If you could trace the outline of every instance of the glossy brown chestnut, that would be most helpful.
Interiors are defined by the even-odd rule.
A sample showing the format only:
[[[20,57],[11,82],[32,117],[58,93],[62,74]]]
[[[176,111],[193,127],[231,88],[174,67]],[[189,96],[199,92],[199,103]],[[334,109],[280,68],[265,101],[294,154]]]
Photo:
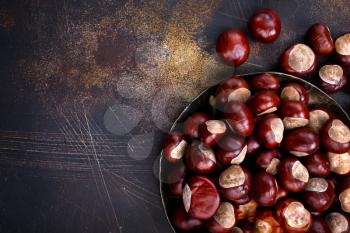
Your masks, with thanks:
[[[230,233],[254,233],[254,229],[252,225],[246,222],[240,222],[239,225],[239,227],[235,227]]]
[[[238,208],[236,212],[237,214],[237,220],[241,222],[243,222],[240,220],[244,220],[251,223],[254,223],[256,219],[257,209],[258,206],[257,205],[256,201],[252,199],[248,203],[244,204],[238,206]]]
[[[308,208],[310,211],[319,214],[327,210],[333,203],[335,196],[334,189],[331,183],[325,179],[323,178],[311,178],[308,183],[305,187],[302,196],[304,203]]]
[[[259,206],[264,206],[266,207],[274,205],[275,203],[278,187],[277,182],[274,176],[264,171],[261,171],[255,175],[253,181],[252,191],[252,195],[253,199],[257,202]]]
[[[327,157],[324,153],[319,150],[313,154],[309,156],[304,157],[302,160],[302,162],[307,169],[309,173],[310,176],[319,177],[327,177],[330,172],[330,163]]]
[[[280,164],[278,173],[280,182],[287,191],[294,192],[298,192],[302,191],[307,184],[309,180],[309,174],[305,166],[298,160],[294,157],[288,157],[290,158],[283,159]]]
[[[221,202],[219,207],[214,216],[207,221],[206,224],[207,229],[212,233],[227,233],[235,227],[236,223],[236,216],[235,209],[231,203],[227,202]]]
[[[247,156],[253,156],[260,150],[261,146],[258,141],[255,135],[256,134],[252,134],[247,140]]]
[[[316,61],[316,57],[314,53],[311,48],[304,44],[296,44],[286,49],[282,55],[280,59],[280,65],[283,71],[289,74],[304,78],[309,76],[315,71],[317,62]]]
[[[258,92],[254,95],[248,100],[247,104],[249,108],[254,115],[258,116],[269,113],[275,112],[278,108],[280,104],[280,101],[278,96],[272,91],[263,90]]]
[[[220,139],[224,134],[225,133],[227,128],[225,122],[220,120],[208,120],[200,125],[199,128],[199,135],[202,142],[209,147],[213,147]]]
[[[348,177],[339,182],[339,183],[337,187],[338,200],[339,200],[341,207],[341,209],[345,212],[350,213],[350,177]]]
[[[207,178],[203,176],[192,176],[184,186],[183,195],[183,203],[186,211],[192,217],[204,220],[209,219],[214,216],[219,206],[220,202],[220,197],[214,183]]]
[[[183,135],[177,132],[173,132],[167,136],[163,145],[163,156],[168,162],[172,163],[176,163],[180,161],[183,157],[185,153],[185,151],[187,147],[187,143]]]
[[[284,130],[284,126],[282,121],[277,115],[273,114],[269,114],[263,118],[258,122],[256,135],[258,140],[262,146],[269,149],[273,149],[278,147],[282,141],[283,137]]]
[[[186,172],[185,165],[182,163],[180,163],[170,168],[168,174],[167,173],[168,178],[167,181],[170,193],[175,197],[182,197],[183,189],[183,188],[185,181]]]
[[[260,212],[255,223],[254,230],[255,233],[283,233],[283,230],[278,222],[273,215],[270,210],[262,210],[264,211]]]
[[[341,65],[346,67],[350,67],[350,33],[347,33],[339,37],[335,40],[335,51],[336,57],[338,61]]]
[[[263,170],[272,175],[276,175],[277,174],[280,163],[281,158],[281,154],[278,150],[274,149],[272,150],[265,150],[258,153],[255,162],[257,167]]]
[[[311,229],[310,228],[309,233],[332,233],[327,223],[323,217],[315,216],[313,216],[313,223]]]
[[[347,152],[350,148],[350,130],[348,126],[344,124],[341,120],[335,118],[329,120],[325,123],[321,129],[320,133],[322,141],[323,144],[328,151],[335,153],[343,153]]]
[[[203,221],[192,217],[187,213],[183,205],[177,206],[174,212],[172,220],[173,220],[174,225],[182,231],[188,231],[200,228],[203,224]]]
[[[202,143],[198,141],[193,141],[191,145],[187,148],[185,156],[185,163],[187,167],[188,168],[198,173],[202,174],[206,174],[210,173],[214,171],[216,167],[216,158],[214,153],[212,149]]]
[[[307,33],[307,37],[308,43],[316,54],[322,56],[327,56],[331,55],[334,49],[334,45],[333,40],[331,36],[329,28],[325,25],[321,23],[316,23],[310,27]]]
[[[309,112],[310,118],[308,127],[314,131],[318,133],[324,124],[331,118],[331,114],[326,110],[324,109],[318,108],[310,111]]]
[[[349,152],[346,152],[341,154],[331,153],[333,152],[328,152],[327,155],[327,157],[330,163],[330,170],[336,174],[339,175],[346,175],[350,174],[350,156]]]
[[[350,228],[350,224],[349,220],[347,216],[341,213],[336,212],[332,212],[325,217],[325,219],[332,233],[349,233]]]
[[[345,72],[341,66],[337,65],[325,65],[323,66],[322,66],[318,73],[319,80],[318,82],[321,89],[328,94],[331,94],[336,92],[344,88],[347,83],[347,76]]]
[[[280,98],[282,101],[287,100],[301,101],[302,102],[307,105],[309,101],[309,94],[302,85],[295,83],[289,83],[285,85],[284,85],[281,90]]]
[[[264,8],[256,11],[254,15],[252,17],[249,22],[249,28],[252,35],[255,39],[261,42],[266,43],[271,43],[274,41],[279,37],[281,29],[281,22],[279,17],[276,12],[269,8]]]
[[[283,143],[284,148],[290,153],[298,157],[302,157],[310,155],[316,152],[319,148],[320,142],[319,135],[318,135],[310,129],[303,127],[305,128],[301,128],[295,129],[289,132],[285,137]]]
[[[185,135],[189,137],[190,139],[194,139],[199,137],[199,133],[198,130],[200,125],[205,122],[209,120],[209,115],[203,112],[197,112],[199,113],[194,113],[194,114],[188,117],[184,123],[184,131]]]
[[[217,157],[218,161],[224,166],[227,166],[233,164],[238,164],[242,163],[245,158],[247,151],[247,145],[245,145],[244,139],[243,137],[231,134],[224,137],[218,142]]]
[[[286,100],[281,102],[280,113],[285,129],[288,130],[301,127],[308,125],[310,116],[309,115],[309,111],[307,107],[307,105],[300,101],[290,100]]]
[[[267,73],[262,73],[264,74],[260,74],[253,77],[250,82],[250,86],[254,91],[269,90],[274,92],[278,92],[280,85],[279,79],[273,74]]]
[[[236,101],[233,101],[226,103],[224,109],[225,117],[227,120],[228,125],[230,126],[233,131],[243,136],[248,136],[252,134],[254,126],[254,119],[248,107],[243,103]]]
[[[221,34],[218,39],[216,43],[216,50],[219,55],[223,58],[223,60],[236,67],[237,67],[243,64],[248,58],[250,49],[248,40],[246,36],[240,31],[233,29],[229,29]]]
[[[291,233],[304,233],[308,232],[312,225],[312,217],[310,213],[304,206],[302,203],[293,199],[285,199],[277,205],[276,209],[276,213],[277,219],[280,224],[285,231]]]
[[[222,189],[222,193],[224,197],[225,198],[229,200],[234,202],[237,200],[243,199],[250,193],[252,182],[252,177],[249,171],[245,168],[241,166],[237,165],[232,165],[229,167],[220,174],[219,180],[219,184]],[[251,200],[249,199],[246,201],[248,202]],[[241,203],[239,204],[243,204],[245,203]]]

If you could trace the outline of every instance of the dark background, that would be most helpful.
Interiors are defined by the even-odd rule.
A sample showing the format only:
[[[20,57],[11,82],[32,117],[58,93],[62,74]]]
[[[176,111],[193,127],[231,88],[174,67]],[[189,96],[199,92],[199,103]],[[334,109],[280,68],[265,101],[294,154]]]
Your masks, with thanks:
[[[0,232],[7,232],[160,232],[171,232],[161,204],[157,174],[160,147],[164,134],[179,113],[189,101],[201,91],[232,73],[234,69],[223,64],[215,55],[215,40],[222,31],[231,27],[238,28],[247,33],[247,20],[258,7],[272,7],[280,14],[283,26],[280,38],[273,44],[265,45],[252,40],[249,60],[234,72],[243,73],[258,71],[278,70],[277,63],[279,55],[286,47],[302,40],[308,27],[314,23],[321,22],[328,24],[334,37],[349,31],[350,4],[347,0],[293,1],[258,1],[236,0],[224,1],[206,0],[174,1],[152,0],[147,1],[125,0],[116,1],[108,0],[95,1],[85,0],[0,0]],[[332,96],[350,113],[349,95],[344,91]]]

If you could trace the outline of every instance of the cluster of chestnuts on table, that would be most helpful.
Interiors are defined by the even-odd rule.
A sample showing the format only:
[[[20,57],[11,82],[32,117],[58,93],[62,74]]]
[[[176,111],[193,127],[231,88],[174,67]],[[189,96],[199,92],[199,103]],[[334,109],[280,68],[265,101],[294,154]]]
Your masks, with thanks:
[[[172,197],[179,200],[172,210],[170,218],[175,227],[180,231],[190,231],[198,229],[202,232],[221,233],[277,233],[284,232],[297,233],[301,232],[322,233],[350,233],[350,129],[342,120],[324,108],[313,108],[309,103],[309,93],[300,83],[282,82],[272,73],[263,73],[246,80],[238,76],[233,76],[218,85],[215,93],[207,102],[211,105],[212,113],[200,112],[194,113],[187,118],[182,127],[170,133],[165,140],[162,153],[163,157],[170,166],[166,174],[174,180],[167,187]],[[316,68],[316,55],[330,55],[335,47],[336,56],[340,64],[344,66],[350,65],[350,34],[337,38],[334,47],[329,31],[324,25],[316,24],[308,31],[310,47],[300,43],[287,49],[281,57],[281,66],[285,72],[301,77],[309,76]],[[238,66],[247,59],[249,51],[248,39],[241,32],[229,29],[218,38],[217,51],[226,60]],[[277,39],[281,28],[280,21],[276,13],[269,9],[261,9],[252,18],[249,25],[255,39],[265,42],[271,42]],[[329,93],[339,89],[347,82],[341,65],[327,65],[319,70],[320,87]]]

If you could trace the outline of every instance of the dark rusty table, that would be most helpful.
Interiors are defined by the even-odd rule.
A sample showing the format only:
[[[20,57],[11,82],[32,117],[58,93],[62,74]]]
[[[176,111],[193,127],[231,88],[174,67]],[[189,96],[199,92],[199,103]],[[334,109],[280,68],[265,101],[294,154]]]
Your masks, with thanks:
[[[315,22],[323,21],[329,25],[334,37],[350,30],[350,2],[342,0],[303,1],[299,0],[273,1],[255,1],[239,0],[221,1],[211,0],[191,1],[135,0],[104,1],[66,0],[1,0],[0,5],[0,232],[121,232],[136,233],[171,232],[161,205],[157,175],[159,153],[162,139],[172,122],[190,100],[205,88],[229,76],[234,70],[221,62],[215,55],[215,39],[224,29],[235,27],[247,32],[247,20],[258,7],[272,7],[280,14],[283,25],[282,34],[275,44],[265,45],[251,39],[251,53],[248,61],[234,72],[243,73],[258,71],[277,70],[277,60],[284,48],[302,40],[308,27]],[[350,113],[349,95],[344,91],[333,96]]]

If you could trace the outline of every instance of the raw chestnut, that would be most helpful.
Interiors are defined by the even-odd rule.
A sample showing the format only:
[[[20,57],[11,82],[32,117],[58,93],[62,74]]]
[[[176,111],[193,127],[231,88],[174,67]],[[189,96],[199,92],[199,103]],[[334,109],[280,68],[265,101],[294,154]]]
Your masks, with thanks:
[[[226,103],[224,108],[225,116],[230,127],[237,133],[243,136],[248,136],[252,134],[254,126],[254,119],[248,107],[243,103],[236,101],[231,101],[231,102]]]
[[[282,141],[283,137],[284,127],[282,120],[276,115],[275,114],[271,114],[264,117],[264,118],[260,120],[257,126],[257,138],[261,145],[265,147],[265,148],[272,149],[277,148]]]
[[[262,151],[259,153],[257,155],[255,162],[257,167],[263,170],[272,175],[276,175],[278,170],[279,164],[280,164],[281,154],[278,150],[274,149],[272,150],[268,150]]]
[[[350,67],[350,33],[347,33],[339,37],[335,40],[335,51],[336,57],[338,61],[341,65],[346,67]]]
[[[304,192],[302,193],[302,197],[306,206],[308,207],[308,209],[315,213],[319,214],[327,210],[333,203],[335,195],[333,186],[330,182],[323,178],[311,178],[308,183],[304,189]]]
[[[302,191],[307,184],[309,180],[309,174],[307,169],[306,168],[300,161],[293,157],[288,157],[290,158],[283,159],[280,164],[279,169],[279,173],[278,171],[280,181],[284,188],[289,191],[292,192],[298,192]]]
[[[308,127],[317,133],[318,133],[324,124],[331,118],[331,114],[326,110],[324,109],[318,108],[310,111],[309,112],[310,118]]]
[[[184,136],[177,132],[174,132],[167,136],[165,140],[163,147],[163,155],[166,160],[171,163],[176,163],[181,160],[185,153],[185,151],[187,147],[187,143],[184,137]]]
[[[283,71],[289,74],[294,75],[298,77],[305,77],[309,76],[315,71],[317,62],[316,61],[316,57],[314,53],[311,48],[304,44],[296,44],[286,49],[282,55],[280,59],[280,65]]]
[[[248,156],[252,156],[254,155],[260,150],[261,146],[258,141],[255,135],[256,134],[252,134],[247,140],[247,154]]]
[[[304,233],[308,232],[312,225],[312,217],[310,213],[304,206],[302,203],[297,201],[293,199],[286,199],[281,202],[280,202],[276,208],[276,215],[279,222],[282,227],[286,232],[295,233]]]
[[[186,173],[186,169],[184,164],[182,163],[180,163],[175,166],[173,166],[169,169],[167,181],[170,193],[175,197],[181,197],[183,192],[183,188],[185,181]]]
[[[304,103],[300,101],[290,100],[286,100],[282,102],[280,110],[280,114],[282,118],[284,126],[286,130],[302,127],[308,125],[310,116],[309,115],[309,111],[307,107]]]
[[[309,94],[302,85],[295,83],[289,83],[285,85],[284,85],[281,90],[280,98],[282,101],[287,100],[301,101],[302,102],[307,105],[309,101]]]
[[[203,224],[203,221],[190,216],[186,211],[183,205],[179,205],[175,210],[173,216],[173,221],[174,225],[182,231],[188,231],[200,228]]]
[[[321,23],[316,23],[310,27],[307,33],[307,39],[309,44],[313,50],[317,55],[323,56],[327,56],[331,55],[334,49],[334,45],[333,40],[331,36],[329,28],[325,25]]]
[[[269,90],[274,92],[278,92],[280,85],[279,79],[273,74],[267,73],[262,73],[264,74],[260,74],[253,77],[250,82],[250,86],[254,91]]]
[[[205,174],[210,173],[214,171],[216,167],[216,158],[214,153],[213,150],[202,143],[198,141],[193,141],[191,145],[187,148],[185,156],[185,163],[188,168],[198,173]]]
[[[269,8],[264,8],[256,11],[254,15],[252,17],[249,22],[249,28],[252,35],[256,40],[266,43],[271,43],[273,42],[279,37],[281,29],[281,22],[279,17],[276,12]]]
[[[209,219],[215,214],[219,206],[220,202],[220,197],[214,183],[207,178],[203,176],[192,176],[184,187],[183,194],[183,203],[186,211],[192,217],[204,220]]]
[[[319,86],[322,90],[328,94],[331,94],[336,92],[342,89],[347,83],[347,76],[342,67],[338,65],[325,65],[319,70],[318,74],[319,80]]]
[[[340,154],[333,153],[328,151],[327,156],[330,163],[330,170],[336,174],[341,175],[346,175],[350,174],[350,156],[349,152],[344,153]]]
[[[350,229],[350,223],[348,217],[341,213],[335,212],[331,212],[333,213],[328,214],[325,219],[332,233],[348,233]]]
[[[319,136],[311,130],[307,128],[299,128],[291,131],[285,136],[283,144],[284,148],[290,153],[298,157],[302,157],[310,155],[316,152],[319,148],[320,143]]]
[[[250,192],[252,183],[252,177],[250,173],[247,169],[242,167],[238,165],[232,165],[229,167],[220,174],[219,180],[219,184],[222,189],[222,193],[224,197],[225,198],[229,200],[234,202],[239,201],[242,199],[247,200],[246,203],[247,203],[251,200],[246,198]],[[246,204],[244,203],[239,203],[242,204]]]
[[[239,222],[239,227],[235,227],[230,233],[254,233],[254,229],[253,228],[250,224],[245,222],[241,222],[240,224]]]
[[[253,199],[256,201],[259,206],[264,206],[266,207],[274,205],[276,199],[278,188],[277,182],[274,176],[264,171],[261,171],[254,176],[252,190]]]
[[[254,115],[258,116],[269,113],[275,112],[278,108],[280,104],[280,102],[279,98],[275,93],[271,91],[264,90],[258,92],[254,95],[248,100],[247,104],[249,108]]]
[[[190,139],[194,139],[199,137],[199,133],[198,130],[200,125],[205,122],[209,120],[209,115],[203,112],[197,112],[199,113],[194,113],[194,114],[188,117],[184,123],[184,132]]]
[[[218,144],[217,157],[218,161],[224,166],[227,166],[233,164],[238,164],[242,163],[245,158],[247,151],[247,145],[245,145],[244,138],[240,136],[232,135],[227,135],[220,140]]]
[[[320,151],[318,151],[313,154],[309,156],[304,157],[302,161],[302,162],[307,169],[310,175],[310,176],[319,177],[327,177],[330,172],[330,163],[328,159],[324,153]]]
[[[235,209],[231,203],[227,202],[222,202],[219,207],[214,216],[206,222],[206,226],[208,230],[212,233],[227,233],[234,228],[236,224]]]
[[[338,194],[338,198],[341,206],[341,209],[345,212],[350,213],[350,177],[346,178],[340,182],[339,183],[337,187]]]
[[[283,229],[281,227],[279,223],[275,218],[271,212],[272,211],[267,210],[263,210],[265,211],[260,212],[255,223],[254,230],[255,233],[283,233]]]
[[[239,205],[238,204],[238,208],[236,212],[237,214],[237,220],[241,222],[243,222],[240,220],[244,220],[251,223],[255,222],[256,218],[257,210],[257,206],[258,208],[256,201],[252,199],[252,200],[245,204]]]
[[[224,121],[218,120],[209,120],[199,126],[199,135],[201,139],[202,142],[206,145],[210,147],[213,147],[219,140],[224,134],[226,131],[226,125]]]
[[[250,49],[248,40],[246,36],[240,31],[233,29],[229,29],[221,34],[218,39],[216,43],[216,50],[219,55],[223,58],[223,60],[236,67],[237,67],[243,64],[248,58]]]
[[[313,223],[311,229],[310,228],[309,233],[332,233],[327,223],[323,217],[315,216],[313,216]]]
[[[349,127],[344,124],[341,120],[334,118],[336,119],[331,119],[324,124],[320,132],[321,137],[322,141],[323,144],[328,151],[335,153],[343,153],[347,152],[350,148],[350,131]]]

